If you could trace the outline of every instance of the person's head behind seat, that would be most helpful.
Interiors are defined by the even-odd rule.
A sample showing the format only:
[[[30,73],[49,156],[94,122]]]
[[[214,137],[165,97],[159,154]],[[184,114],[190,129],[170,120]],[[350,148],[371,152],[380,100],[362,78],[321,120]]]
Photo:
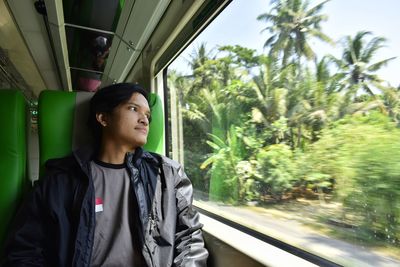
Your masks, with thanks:
[[[120,84],[115,84],[102,88],[95,93],[90,102],[89,114],[87,124],[93,135],[94,139],[94,143],[97,147],[101,141],[102,129],[101,125],[96,118],[96,114],[101,113],[106,113],[111,114],[115,108],[119,105],[128,101],[134,93],[139,93],[143,95],[149,104],[149,95],[140,85],[131,83],[118,83]]]

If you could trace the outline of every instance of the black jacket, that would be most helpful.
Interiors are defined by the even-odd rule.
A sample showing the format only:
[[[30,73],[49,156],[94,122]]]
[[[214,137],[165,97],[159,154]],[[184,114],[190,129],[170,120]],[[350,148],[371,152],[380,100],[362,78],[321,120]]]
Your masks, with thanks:
[[[46,173],[25,201],[16,218],[10,237],[7,242],[5,251],[6,259],[4,266],[90,266],[91,255],[94,238],[95,218],[95,198],[93,182],[91,177],[89,164],[93,154],[86,150],[79,150],[66,158],[50,160],[46,163]],[[198,221],[199,215],[192,207],[192,185],[178,163],[165,157],[138,149],[135,154],[127,154],[126,163],[130,172],[137,204],[141,228],[139,235],[143,256],[148,266],[206,266],[208,253],[204,246],[201,230],[202,225]]]

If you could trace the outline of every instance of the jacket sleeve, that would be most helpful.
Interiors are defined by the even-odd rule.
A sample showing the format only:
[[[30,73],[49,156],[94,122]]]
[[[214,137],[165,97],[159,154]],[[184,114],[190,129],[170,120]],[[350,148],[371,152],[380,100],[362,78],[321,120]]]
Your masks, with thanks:
[[[40,186],[36,186],[27,196],[14,219],[10,233],[7,240],[6,240],[4,252],[5,258],[4,266],[44,266],[45,264],[43,253],[44,235],[44,217],[42,213],[43,209],[41,202],[42,196]]]
[[[175,239],[175,251],[174,266],[207,266],[208,251],[205,247],[201,229],[202,225],[199,221],[199,213],[192,208],[193,190],[191,182],[181,168],[178,170],[178,179],[176,187],[177,211],[177,221]]]

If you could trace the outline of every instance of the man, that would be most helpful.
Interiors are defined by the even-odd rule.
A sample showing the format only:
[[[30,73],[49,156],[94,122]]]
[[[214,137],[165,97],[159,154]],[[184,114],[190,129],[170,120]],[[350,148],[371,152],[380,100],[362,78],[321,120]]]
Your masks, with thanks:
[[[99,90],[91,99],[88,123],[94,135],[94,149],[82,149],[65,158],[50,160],[46,163],[46,173],[22,207],[17,216],[13,231],[6,245],[6,266],[206,266],[208,253],[204,246],[198,214],[192,207],[192,189],[191,184],[179,164],[165,157],[144,151],[141,147],[146,143],[149,127],[150,111],[146,92],[138,85],[124,83],[112,85]]]

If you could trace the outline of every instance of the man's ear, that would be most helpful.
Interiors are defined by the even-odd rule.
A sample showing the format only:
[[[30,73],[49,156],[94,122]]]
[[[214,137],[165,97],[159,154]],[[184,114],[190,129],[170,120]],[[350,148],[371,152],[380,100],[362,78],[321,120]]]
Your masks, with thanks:
[[[96,120],[104,127],[108,126],[107,125],[107,114],[103,113],[96,113]]]

